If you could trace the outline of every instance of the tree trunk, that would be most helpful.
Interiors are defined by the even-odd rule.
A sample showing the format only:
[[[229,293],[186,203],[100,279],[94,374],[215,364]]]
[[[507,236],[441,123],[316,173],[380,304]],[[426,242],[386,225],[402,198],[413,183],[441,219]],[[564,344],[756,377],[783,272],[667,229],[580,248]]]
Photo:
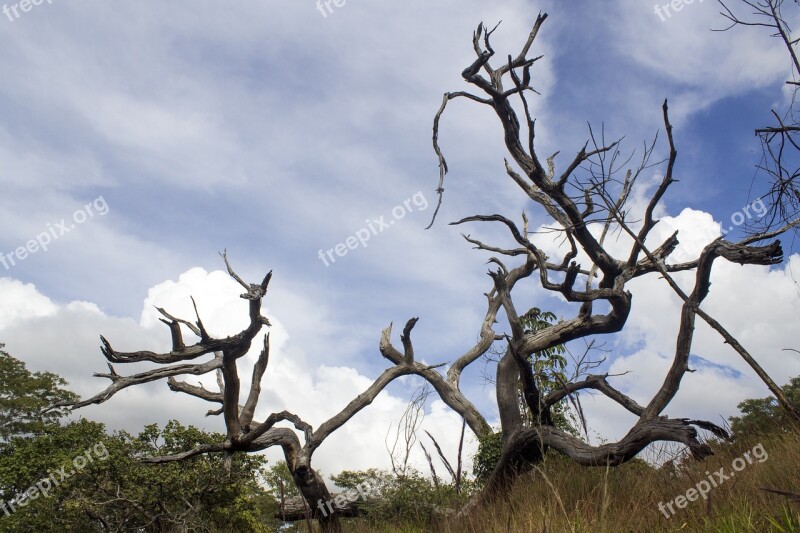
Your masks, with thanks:
[[[506,494],[520,475],[531,470],[536,465],[542,462],[544,455],[544,448],[541,442],[535,439],[524,438],[522,432],[512,434],[510,438],[504,440],[503,452],[483,491],[482,498],[484,502],[491,501],[499,495]]]
[[[331,495],[327,488],[323,478],[305,461],[296,465],[292,472],[293,478],[296,484],[309,506],[312,518],[317,519],[324,533],[342,533],[342,528],[337,513],[327,511],[325,503],[331,501]]]

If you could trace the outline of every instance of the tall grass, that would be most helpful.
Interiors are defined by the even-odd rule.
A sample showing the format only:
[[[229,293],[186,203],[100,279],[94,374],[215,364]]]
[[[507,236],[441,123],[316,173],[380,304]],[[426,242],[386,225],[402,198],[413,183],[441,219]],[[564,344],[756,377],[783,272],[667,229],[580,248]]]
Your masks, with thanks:
[[[467,531],[504,533],[513,532],[645,532],[649,533],[678,531],[731,533],[750,532],[800,532],[800,503],[792,502],[788,497],[761,490],[766,488],[800,494],[800,434],[785,434],[739,439],[735,444],[715,445],[715,455],[702,462],[686,459],[676,462],[674,467],[654,468],[640,460],[613,468],[584,468],[553,454],[535,470],[519,479],[511,491],[490,505],[476,510],[468,517],[432,520],[427,523],[360,520],[346,524],[347,531],[463,533]],[[673,504],[675,514],[667,518],[659,509],[659,502],[671,502],[723,467],[727,475],[734,471],[732,464],[738,457],[741,468],[744,454],[760,444],[769,456],[765,461],[747,464],[727,480],[710,489],[707,500],[698,498],[681,509]]]

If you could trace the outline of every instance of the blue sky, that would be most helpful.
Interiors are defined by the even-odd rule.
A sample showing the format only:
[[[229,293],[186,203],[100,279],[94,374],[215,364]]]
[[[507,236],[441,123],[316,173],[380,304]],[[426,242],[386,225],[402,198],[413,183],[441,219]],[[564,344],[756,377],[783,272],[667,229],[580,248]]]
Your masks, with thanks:
[[[236,331],[245,315],[236,287],[219,272],[224,248],[240,275],[255,282],[269,270],[276,272],[265,305],[279,338],[261,414],[288,408],[317,424],[361,391],[385,366],[376,347],[382,328],[420,316],[415,335],[418,356],[432,363],[451,361],[475,341],[489,284],[485,255],[471,250],[459,233],[503,240],[506,236],[490,227],[453,228],[446,223],[473,214],[499,212],[515,218],[526,208],[537,226],[546,222],[505,176],[500,128],[488,111],[460,101],[450,105],[440,135],[451,169],[438,222],[428,231],[438,173],[431,145],[431,123],[444,91],[464,89],[459,72],[472,61],[471,34],[479,22],[501,23],[494,43],[500,57],[519,51],[539,10],[550,13],[532,53],[545,55],[533,71],[540,154],[561,150],[561,165],[587,140],[587,121],[611,139],[625,136],[623,150],[637,150],[661,128],[661,103],[668,97],[679,155],[678,182],[664,199],[661,233],[681,227],[682,254],[698,250],[760,192],[752,176],[761,151],[752,130],[769,122],[769,109],[785,106],[784,84],[791,67],[778,42],[756,29],[710,32],[725,25],[714,2],[695,2],[662,22],[650,4],[623,0],[595,3],[442,1],[383,3],[350,0],[324,18],[313,1],[214,3],[69,3],[56,0],[39,5],[15,19],[0,18],[0,47],[4,50],[0,95],[0,252],[9,253],[102,196],[107,208],[9,269],[0,268],[0,341],[32,368],[59,371],[84,396],[106,385],[90,373],[104,369],[97,336],[102,333],[121,349],[166,349],[168,334],[153,318],[153,303],[186,315],[189,294],[195,295],[206,323],[221,335]],[[800,361],[780,349],[792,346],[800,292],[795,281],[800,257],[787,255],[787,264],[771,269],[719,265],[709,303],[781,384],[800,373]],[[656,279],[639,284],[629,329],[608,340],[610,371],[629,372],[618,385],[643,402],[658,384],[673,346],[678,302]],[[767,393],[734,353],[701,326],[694,349],[703,368],[689,378],[669,414],[717,419],[732,415],[739,400]],[[395,386],[318,453],[326,472],[386,463],[382,441],[389,421],[397,420],[416,382],[406,379]],[[201,418],[207,407],[155,384],[83,413],[126,430],[176,417],[217,430],[222,422]],[[328,266],[318,257],[382,216],[395,224]],[[631,421],[599,400],[591,405],[597,434],[613,438]],[[520,304],[552,309],[563,317],[575,312],[557,298],[531,286],[520,288]],[[478,363],[465,377],[464,388],[493,420],[492,387],[482,382]],[[454,447],[459,421],[440,404],[433,403],[426,423],[441,430],[445,444]],[[696,402],[711,386],[720,393],[712,401]],[[316,412],[319,400],[330,405],[331,412]],[[344,459],[343,449],[360,450]],[[658,179],[658,168],[644,182]]]

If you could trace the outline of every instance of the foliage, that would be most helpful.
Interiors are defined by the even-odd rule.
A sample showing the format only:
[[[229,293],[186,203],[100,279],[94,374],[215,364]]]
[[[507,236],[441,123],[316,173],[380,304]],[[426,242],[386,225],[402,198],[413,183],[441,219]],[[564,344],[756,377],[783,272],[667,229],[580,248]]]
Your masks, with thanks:
[[[784,408],[779,405],[775,397],[771,396],[763,399],[748,399],[742,402],[737,407],[743,416],[730,418],[732,429],[735,437],[746,435],[761,435],[777,431],[782,432],[790,431],[792,420]],[[794,405],[800,407],[800,377],[795,377],[786,385],[781,388],[788,401]]]
[[[38,436],[30,438],[14,438],[3,445],[0,457],[0,497],[3,501],[4,511],[0,518],[0,532],[27,531],[96,531],[91,519],[81,511],[81,501],[86,497],[80,493],[79,487],[86,483],[85,470],[65,480],[61,480],[60,468],[65,467],[70,471],[73,458],[100,442],[104,442],[106,435],[102,425],[82,419],[64,426],[49,425]],[[50,475],[55,472],[59,485],[46,497],[43,492],[38,498],[23,506],[18,506],[15,513],[10,501]]]
[[[566,374],[567,362],[565,355],[567,351],[565,345],[560,344],[535,353],[531,357],[531,362],[534,375],[534,380],[542,398],[570,380]],[[577,437],[580,433],[578,429],[578,421],[568,406],[568,399],[564,399],[551,407],[551,416],[555,427],[565,431]],[[534,307],[520,317],[525,333],[536,332],[551,326],[558,319],[554,313]],[[531,423],[531,414],[520,393],[520,406],[526,413],[526,420]]]
[[[355,490],[364,483],[370,486],[375,493],[380,494],[384,493],[392,484],[396,478],[389,472],[374,468],[363,471],[343,471],[338,475],[333,475],[329,478],[338,486],[345,490]]]
[[[479,483],[484,483],[489,477],[491,473],[499,461],[503,447],[502,432],[494,432],[479,439],[479,445],[478,450],[473,459],[473,473]]]
[[[30,372],[24,363],[2,350],[4,345],[0,343],[0,442],[4,442],[15,436],[33,435],[40,434],[47,425],[55,423],[67,413],[64,409],[55,409],[42,414],[44,409],[60,401],[73,401],[79,398],[75,394],[63,388],[66,383],[64,379],[55,374],[47,372]]]
[[[133,531],[267,531],[264,510],[268,497],[257,484],[265,460],[259,456],[242,454],[233,457],[229,476],[223,474],[223,458],[219,456],[200,456],[183,461],[159,465],[142,464],[141,457],[173,453],[202,443],[217,442],[222,437],[171,421],[163,430],[152,424],[136,437],[123,432],[108,436],[103,425],[83,419],[63,426],[49,426],[41,435],[31,438],[15,438],[6,445],[0,458],[0,493],[6,501],[64,466],[75,473],[58,484],[47,497],[39,497],[8,516],[0,516],[0,532],[25,531],[47,532],[120,530]],[[73,459],[100,446],[105,452],[81,469],[71,468]]]
[[[462,491],[458,495],[453,484],[440,484],[437,489],[430,480],[417,471],[411,470],[406,476],[398,477],[388,472],[375,469],[365,471],[357,472],[346,471],[339,475],[331,478],[338,485],[344,488],[351,489],[364,482],[370,484],[377,498],[369,499],[360,505],[367,517],[367,521],[372,524],[399,523],[413,524],[414,526],[427,525],[448,515],[452,509],[464,503],[474,488],[471,483],[462,481]]]
[[[287,499],[300,496],[300,492],[295,483],[292,475],[285,461],[279,461],[265,471],[263,477],[269,492],[276,501],[280,501],[281,491],[281,484],[283,487],[283,496]]]

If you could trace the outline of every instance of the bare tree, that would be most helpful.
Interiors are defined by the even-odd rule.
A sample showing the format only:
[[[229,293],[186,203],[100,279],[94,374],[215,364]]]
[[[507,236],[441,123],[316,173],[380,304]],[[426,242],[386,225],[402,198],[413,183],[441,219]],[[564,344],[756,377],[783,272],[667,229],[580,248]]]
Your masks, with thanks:
[[[457,390],[461,371],[489,347],[492,338],[506,341],[506,350],[496,367],[496,393],[503,435],[503,452],[483,494],[488,497],[501,493],[519,474],[541,460],[547,448],[556,450],[582,465],[617,465],[632,459],[649,444],[660,441],[680,442],[699,460],[710,454],[712,449],[699,438],[697,427],[724,438],[727,431],[709,422],[668,417],[661,414],[676,394],[687,371],[697,315],[710,324],[754,369],[773,391],[781,392],[756,361],[725,328],[700,308],[709,293],[712,267],[717,259],[752,265],[776,265],[784,259],[779,241],[759,246],[753,244],[771,239],[786,228],[755,235],[737,244],[719,238],[708,244],[695,260],[680,263],[668,262],[678,243],[677,232],[651,248],[648,238],[658,221],[653,217],[657,206],[675,180],[673,176],[677,154],[666,101],[663,106],[663,118],[669,151],[663,178],[651,195],[640,221],[634,220],[627,200],[641,173],[658,163],[651,163],[656,141],[646,146],[637,167],[623,169],[629,160],[619,163],[619,141],[608,143],[594,135],[558,173],[555,154],[542,161],[535,149],[535,124],[526,95],[536,92],[531,84],[531,68],[540,57],[527,57],[547,16],[540,13],[520,53],[493,66],[494,51],[490,42],[493,31],[479,25],[472,38],[476,60],[461,73],[463,78],[475,91],[446,92],[433,124],[433,147],[439,158],[440,176],[437,191],[441,202],[448,166],[438,143],[440,122],[450,100],[462,98],[489,108],[499,119],[510,160],[506,160],[507,175],[550,219],[566,245],[560,258],[550,258],[531,241],[526,214],[522,215],[523,229],[504,215],[474,215],[452,223],[487,222],[505,225],[514,244],[510,248],[491,245],[464,234],[464,238],[476,248],[494,253],[489,308],[481,337],[485,342],[455,361],[448,372],[447,387],[437,386],[438,376],[430,382],[466,420],[478,436],[486,431]],[[589,375],[562,385],[545,395],[537,388],[531,363],[532,354],[579,339],[621,331],[631,311],[632,295],[627,287],[630,280],[649,275],[663,277],[683,301],[673,362],[660,388],[646,404],[640,404],[611,385],[607,375]],[[551,407],[575,392],[590,389],[603,394],[639,418],[620,441],[593,446],[553,425]],[[530,277],[576,306],[575,316],[535,331],[526,331],[511,295],[514,286]],[[610,228],[628,236],[629,250],[620,257],[613,256],[601,241]],[[690,293],[685,293],[670,275],[679,272],[693,272],[695,282]],[[517,400],[519,383],[535,424],[526,427]],[[491,328],[501,307],[510,332],[501,336]],[[381,349],[389,360],[402,361],[402,356],[389,345],[387,334]],[[402,340],[407,353],[413,350],[408,336],[417,319],[410,320]],[[524,263],[509,269],[499,257],[524,259]],[[780,396],[781,403],[800,421],[800,414]],[[588,269],[575,262],[580,252],[589,263]]]
[[[737,26],[767,28],[773,38],[779,39],[787,53],[792,78],[785,82],[792,93],[783,112],[771,111],[776,123],[754,130],[762,145],[762,160],[757,166],[758,173],[766,178],[766,184],[756,183],[758,190],[765,184],[767,189],[762,196],[768,200],[769,210],[754,233],[776,230],[780,231],[791,228],[796,232],[800,231],[800,138],[800,112],[798,96],[800,89],[800,60],[797,49],[800,39],[793,36],[793,31],[784,14],[784,0],[740,0],[740,4],[750,9],[746,18],[736,14],[724,0],[718,0],[723,10],[720,14],[729,22],[728,26],[716,31],[727,31]],[[799,0],[792,0],[795,11],[800,5]]]
[[[390,437],[392,430],[392,425],[390,424],[385,440],[386,448],[390,458],[392,471],[396,477],[403,478],[407,476],[409,469],[409,462],[412,449],[417,440],[417,431],[421,426],[425,415],[424,408],[427,400],[431,393],[427,383],[424,383],[413,395],[401,417],[395,429],[393,441],[390,446]]]

